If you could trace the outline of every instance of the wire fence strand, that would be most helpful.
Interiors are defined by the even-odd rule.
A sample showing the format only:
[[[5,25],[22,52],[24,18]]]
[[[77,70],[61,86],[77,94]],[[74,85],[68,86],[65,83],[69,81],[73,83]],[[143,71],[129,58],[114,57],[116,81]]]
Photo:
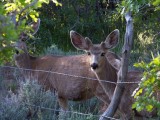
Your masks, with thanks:
[[[66,76],[72,77],[85,79],[90,80],[94,80],[98,81],[96,80],[103,82],[114,84],[118,84],[116,83],[121,84],[139,84],[140,82],[141,81],[135,82],[116,82],[105,80],[100,80],[96,78],[93,78],[81,76],[68,74],[54,71],[40,70],[34,69],[22,68],[11,66],[0,66],[2,68],[7,68],[16,69],[30,71],[38,72],[42,72],[56,74]]]

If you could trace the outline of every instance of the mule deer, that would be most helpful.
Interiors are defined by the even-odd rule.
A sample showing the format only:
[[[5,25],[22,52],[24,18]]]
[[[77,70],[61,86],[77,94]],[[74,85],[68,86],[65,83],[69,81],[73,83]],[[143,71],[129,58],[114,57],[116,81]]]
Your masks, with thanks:
[[[80,101],[92,98],[92,97],[96,96],[106,104],[110,103],[108,97],[105,93],[101,86],[97,80],[87,80],[84,78],[70,76],[69,74],[71,74],[75,76],[81,76],[96,79],[96,77],[92,71],[91,72],[89,61],[90,56],[83,54],[84,55],[64,56],[48,55],[41,57],[34,57],[29,54],[27,48],[26,44],[23,39],[22,41],[21,39],[14,45],[17,49],[17,51],[14,57],[16,65],[20,68],[29,69],[27,70],[23,70],[23,75],[27,78],[37,79],[39,83],[43,84],[47,90],[48,89],[49,89],[57,91],[58,100],[61,107],[65,110],[67,109],[67,101],[69,100],[76,101]],[[109,51],[106,55],[111,62],[116,68],[117,64],[113,64],[118,61],[118,57],[113,53]],[[61,74],[55,74],[51,72],[61,73],[65,73],[63,75]],[[51,71],[49,72],[43,72],[45,71]],[[39,25],[35,25],[33,26],[37,26]],[[19,38],[23,38],[25,37],[21,37]]]
[[[109,62],[105,56],[106,53],[108,53],[108,50],[116,46],[118,42],[119,38],[119,30],[116,29],[108,35],[105,41],[106,42],[101,42],[101,44],[92,44],[91,40],[89,38],[85,38],[81,36],[81,35],[74,31],[70,31],[71,41],[74,47],[78,49],[83,50],[88,53],[88,55],[90,58],[90,66],[93,72],[97,77],[99,81],[99,83],[103,88],[106,94],[107,94],[110,101],[112,100],[113,93],[115,89],[116,85],[111,82],[117,83],[117,71]],[[128,120],[132,115],[132,103],[134,102],[134,98],[131,97],[131,96],[133,92],[138,86],[138,84],[127,84],[126,83],[125,88],[123,95],[119,104],[118,110],[122,115],[122,119],[126,119]],[[141,79],[141,75],[142,73],[138,71],[129,71],[127,77],[127,82],[133,82],[138,83]],[[144,111],[140,112],[138,112],[138,114],[145,117],[150,117],[148,116],[152,115]],[[110,83],[106,83],[105,80],[110,81]],[[102,81],[103,79],[104,81],[104,82]]]

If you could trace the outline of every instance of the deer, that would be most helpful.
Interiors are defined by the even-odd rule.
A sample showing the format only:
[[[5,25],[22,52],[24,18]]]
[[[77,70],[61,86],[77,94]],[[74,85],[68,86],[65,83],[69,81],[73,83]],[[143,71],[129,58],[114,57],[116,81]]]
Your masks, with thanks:
[[[56,91],[56,93],[60,107],[65,111],[68,107],[68,100],[75,101],[81,101],[89,99],[96,97],[101,101],[107,106],[110,101],[108,97],[99,83],[95,75],[90,68],[90,58],[91,57],[86,54],[74,55],[67,56],[51,55],[47,55],[39,57],[32,56],[29,52],[27,46],[25,39],[26,39],[26,34],[22,33],[18,40],[14,45],[16,52],[14,56],[15,63],[18,68],[20,68],[21,71],[25,78],[26,79],[36,80],[41,84],[43,85],[45,89],[49,89],[53,91]],[[119,69],[119,63],[118,63],[120,60],[118,56],[112,52],[107,51],[109,52],[106,54],[107,62],[108,60],[112,64],[115,69]],[[38,30],[40,22],[40,20],[37,21],[30,25],[33,26],[33,34],[35,34]],[[82,76],[84,77],[73,77],[75,76]],[[90,80],[89,78],[96,79],[94,80]],[[74,75],[74,76],[70,76],[70,75]]]
[[[78,33],[72,30],[73,31],[70,31],[71,42],[76,49],[85,51],[88,55],[90,60],[90,66],[92,71],[96,76],[98,80],[100,85],[101,85],[109,99],[109,101],[111,101],[116,86],[117,85],[112,83],[117,83],[118,76],[117,75],[117,69],[114,68],[113,65],[110,64],[109,60],[105,56],[108,52],[109,50],[113,48],[118,44],[119,40],[119,31],[120,30],[116,29],[110,33],[106,38],[105,41],[104,41],[99,44],[93,44],[91,40],[87,37],[84,37]],[[155,113],[149,113],[145,111],[139,112],[134,110],[132,110],[132,103],[135,101],[132,95],[134,90],[138,87],[138,81],[139,83],[142,77],[142,72],[134,70],[130,70],[132,71],[128,71],[127,78],[126,82],[136,82],[133,84],[125,84],[124,92],[118,107],[118,110],[121,115],[121,119],[124,120],[132,119],[131,118],[135,112],[135,116],[138,115],[136,116],[150,117],[155,115]],[[117,62],[119,65],[120,68],[120,63]],[[106,82],[106,81],[110,81],[111,82]]]

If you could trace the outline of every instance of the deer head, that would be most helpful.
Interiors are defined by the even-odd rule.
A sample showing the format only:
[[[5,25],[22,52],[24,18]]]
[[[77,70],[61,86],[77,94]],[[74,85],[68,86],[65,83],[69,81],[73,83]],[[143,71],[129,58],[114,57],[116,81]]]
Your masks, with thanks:
[[[102,62],[106,61],[103,59],[107,59],[105,57],[105,55],[108,51],[109,49],[114,48],[117,44],[119,40],[119,30],[117,29],[113,31],[109,34],[104,42],[101,42],[101,44],[92,44],[91,40],[87,37],[83,37],[79,34],[77,32],[73,31],[70,32],[71,41],[74,47],[78,49],[83,50],[90,56],[91,56],[90,59],[90,65],[92,70],[95,71],[99,71],[99,69],[103,67],[104,63]]]
[[[30,61],[29,59],[30,57],[28,53],[27,46],[25,42],[29,37],[26,33],[22,32],[24,33],[21,33],[19,39],[13,46],[15,47],[16,51],[15,56],[14,54],[14,58],[15,60],[17,65],[19,66],[19,64],[20,64],[24,63],[22,64],[25,64],[20,66],[28,65],[29,66]],[[28,25],[31,26],[32,30],[30,33],[32,35],[36,34],[37,30],[38,31],[40,24],[40,19],[38,19],[37,22],[33,22]],[[20,61],[26,61],[26,63],[22,62]]]

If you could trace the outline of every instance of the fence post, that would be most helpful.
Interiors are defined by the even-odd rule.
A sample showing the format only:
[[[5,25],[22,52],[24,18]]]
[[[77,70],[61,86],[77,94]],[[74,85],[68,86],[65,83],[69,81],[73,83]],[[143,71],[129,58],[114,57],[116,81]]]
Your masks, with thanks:
[[[118,73],[118,78],[117,82],[118,82],[116,87],[110,104],[107,109],[102,115],[99,120],[109,120],[115,113],[117,109],[121,99],[122,93],[123,95],[124,88],[124,84],[118,83],[121,82],[125,82],[127,77],[128,68],[128,64],[129,60],[130,52],[133,42],[132,37],[133,39],[133,21],[131,16],[131,12],[127,12],[125,15],[126,23],[126,31],[124,41],[124,45],[122,49],[122,56],[121,67]]]

